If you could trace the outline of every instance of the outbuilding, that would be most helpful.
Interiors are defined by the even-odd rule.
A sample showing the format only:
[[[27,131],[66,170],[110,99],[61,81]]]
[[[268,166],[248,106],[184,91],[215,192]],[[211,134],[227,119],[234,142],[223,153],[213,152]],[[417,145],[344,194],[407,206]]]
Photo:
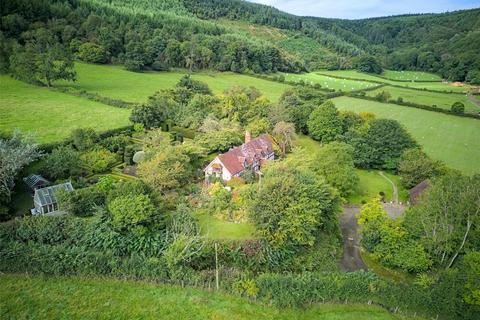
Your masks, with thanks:
[[[68,192],[73,191],[73,187],[71,182],[68,182],[44,188],[36,189],[34,196],[34,207],[31,211],[32,215],[49,214],[55,213],[59,211],[59,205],[57,196],[57,192],[61,190]]]

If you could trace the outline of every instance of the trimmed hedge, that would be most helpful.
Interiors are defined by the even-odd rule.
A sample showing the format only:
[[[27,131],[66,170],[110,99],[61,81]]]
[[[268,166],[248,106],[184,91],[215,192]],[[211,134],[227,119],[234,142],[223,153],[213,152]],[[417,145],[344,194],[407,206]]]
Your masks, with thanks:
[[[397,105],[415,108],[420,109],[447,114],[457,116],[471,118],[476,119],[480,119],[480,114],[466,113],[456,113],[448,109],[440,108],[436,106],[432,106],[419,104],[411,102],[394,100],[390,100],[386,102],[380,101],[374,97],[366,96],[358,94],[358,92],[353,92],[346,95],[360,99],[379,102],[384,103],[396,104]]]
[[[106,97],[99,95],[95,93],[91,93],[84,90],[76,90],[72,88],[50,88],[52,90],[68,94],[79,97],[86,98],[86,99],[101,103],[115,107],[122,108],[132,108],[135,104],[135,103],[123,101],[123,100]]]
[[[126,126],[107,130],[98,133],[99,139],[103,139],[121,134],[125,134],[130,135],[133,131],[133,125],[128,125],[130,126]],[[71,139],[68,138],[61,141],[57,142],[41,144],[39,148],[46,153],[51,153],[54,149],[58,147],[67,145],[72,143]]]

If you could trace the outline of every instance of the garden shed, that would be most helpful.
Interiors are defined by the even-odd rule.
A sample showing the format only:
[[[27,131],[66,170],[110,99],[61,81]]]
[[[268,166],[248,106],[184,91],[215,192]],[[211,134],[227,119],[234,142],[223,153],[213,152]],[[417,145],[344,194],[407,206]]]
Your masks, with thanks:
[[[59,211],[59,205],[56,193],[61,190],[68,192],[73,191],[73,187],[71,182],[68,182],[60,184],[35,190],[34,199],[34,207],[31,211],[32,215],[46,214],[50,214]]]

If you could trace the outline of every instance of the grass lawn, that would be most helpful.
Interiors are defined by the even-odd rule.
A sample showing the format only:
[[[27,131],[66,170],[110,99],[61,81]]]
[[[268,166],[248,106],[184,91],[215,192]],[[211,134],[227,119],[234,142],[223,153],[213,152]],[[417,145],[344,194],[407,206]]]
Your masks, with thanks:
[[[323,75],[313,72],[309,73],[301,74],[296,74],[284,73],[285,79],[287,81],[291,81],[298,82],[302,80],[307,83],[314,84],[319,83],[322,88],[340,90],[347,92],[349,91],[363,89],[378,85],[374,83],[365,81],[361,81],[340,79],[335,78]]]
[[[418,81],[441,81],[442,79],[440,76],[432,73],[416,71],[400,71],[388,70],[384,70],[383,74],[381,75],[389,79],[399,81],[411,80]]]
[[[356,169],[356,172],[359,178],[359,182],[356,189],[353,194],[346,199],[349,204],[362,204],[362,201],[367,201],[379,195],[380,192],[385,192],[385,201],[389,201],[393,200],[393,189],[389,181],[388,181],[380,175],[378,170],[366,170]],[[299,135],[296,142],[298,146],[304,148],[310,152],[315,152],[315,149],[321,148],[321,144],[307,136],[303,135]],[[386,172],[384,174],[396,184],[399,194],[399,201],[403,202],[407,200],[408,195],[406,190],[400,185],[400,177]]]
[[[379,196],[379,192],[384,192],[386,201],[393,201],[393,189],[391,184],[384,178],[380,175],[378,170],[366,170],[356,169],[359,178],[359,182],[354,193],[347,198],[347,202],[350,204],[356,204],[358,205],[368,201],[375,197]],[[407,191],[400,185],[400,177],[389,173],[384,172],[384,174],[394,182],[397,187],[399,194],[399,201],[404,202],[407,200]]]
[[[379,307],[363,305],[336,305],[332,304],[318,305],[303,309],[279,309],[220,293],[215,293],[194,289],[118,280],[52,277],[38,277],[22,275],[0,275],[0,317],[4,319],[149,319],[172,319],[176,320],[189,319],[228,319],[236,320],[249,319],[352,320],[385,320],[402,319]]]
[[[35,132],[38,142],[43,143],[58,141],[63,139],[69,135],[72,129],[83,127],[92,127],[99,131],[105,130],[128,125],[130,110],[112,107],[78,97],[27,84],[13,79],[7,76],[0,76],[0,132],[10,132],[16,128],[26,132]]]
[[[231,240],[246,239],[250,239],[254,237],[255,228],[252,224],[245,222],[237,223],[223,220],[215,217],[210,213],[206,211],[203,211],[196,216],[198,220],[199,225],[201,229],[201,233],[211,239],[227,239]]]
[[[436,93],[428,91],[421,91],[404,88],[386,86],[366,93],[369,96],[374,96],[380,92],[385,91],[390,93],[392,97],[391,98],[396,100],[398,97],[402,97],[405,102],[412,102],[429,106],[436,105],[441,108],[450,110],[453,103],[458,101],[464,103],[466,112],[479,112],[480,108],[469,99],[465,94],[461,94]]]
[[[75,67],[77,74],[77,81],[74,83],[58,82],[57,86],[67,86],[108,97],[123,100],[129,102],[134,102],[141,103],[146,101],[148,97],[152,95],[157,91],[161,89],[166,89],[174,87],[181,77],[190,72],[186,71],[156,72],[145,72],[141,73],[126,71],[123,66],[113,65],[98,65],[76,62]],[[229,72],[222,73],[213,71],[211,72],[203,72],[193,73],[192,78],[208,83],[213,92],[218,94],[233,86],[254,86],[272,101],[277,101],[285,90],[290,87],[289,85]]]
[[[349,110],[357,112],[365,111],[374,113],[379,118],[387,118],[394,119],[402,123],[420,145],[423,147],[424,151],[434,159],[441,160],[451,167],[459,170],[466,174],[480,173],[479,161],[480,157],[480,121],[475,119],[465,118],[434,112],[391,104],[382,103],[346,97],[340,97],[332,99],[339,110]]]

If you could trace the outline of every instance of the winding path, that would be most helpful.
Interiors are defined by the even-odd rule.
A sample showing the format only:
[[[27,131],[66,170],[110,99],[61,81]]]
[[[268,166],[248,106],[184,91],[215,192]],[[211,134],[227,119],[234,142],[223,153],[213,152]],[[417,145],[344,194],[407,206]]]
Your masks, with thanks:
[[[393,201],[396,205],[397,204],[399,203],[398,190],[396,184],[389,178],[385,175],[383,171],[379,171],[379,175],[380,175],[385,179],[392,185],[393,193]]]

